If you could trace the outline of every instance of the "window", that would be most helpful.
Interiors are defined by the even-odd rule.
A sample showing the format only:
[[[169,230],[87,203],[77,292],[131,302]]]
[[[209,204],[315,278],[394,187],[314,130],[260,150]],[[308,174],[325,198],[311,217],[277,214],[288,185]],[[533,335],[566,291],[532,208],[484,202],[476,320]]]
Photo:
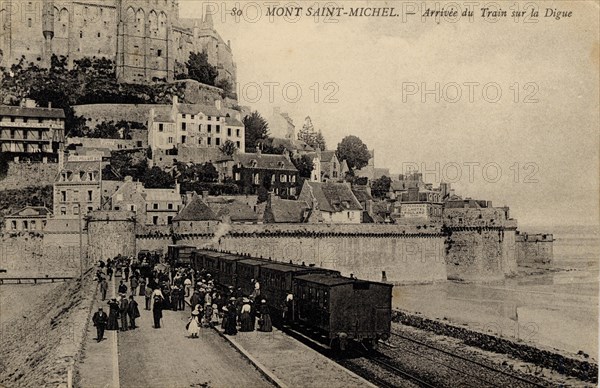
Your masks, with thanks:
[[[160,209],[159,208],[159,204],[158,203],[154,203],[153,205],[153,209],[156,210]]]
[[[234,179],[237,181],[241,180],[241,176],[239,172],[236,172],[234,175]]]
[[[198,131],[202,131],[202,124],[199,124],[198,127]]]
[[[231,128],[227,128],[227,136],[232,136],[232,130]]]
[[[88,179],[89,181],[93,181],[94,180],[94,176],[93,172],[88,172]]]
[[[160,57],[162,56],[162,51],[163,50],[159,49],[157,51],[157,56]]]
[[[83,33],[81,30],[79,34],[81,40],[82,37],[83,39]]]
[[[78,206],[73,206],[73,214],[78,215],[79,213],[79,206],[77,205]]]
[[[181,126],[182,131],[186,131],[187,127],[185,122],[183,122],[182,121]]]
[[[212,138],[207,138],[207,145],[211,146],[209,145],[211,145]]]
[[[236,136],[239,137],[240,137],[240,129],[236,129]]]
[[[212,117],[210,116],[208,116],[207,120],[210,121],[212,120]]]
[[[98,39],[99,38],[101,37],[101,33],[99,31],[97,34]]]
[[[185,144],[186,142],[186,136],[182,136],[181,139],[181,144]]]
[[[16,230],[17,228],[17,223],[14,219],[12,222],[11,220],[11,228],[12,230]]]
[[[62,192],[61,190],[61,202],[66,202],[67,200],[67,192],[63,190]]]
[[[168,142],[169,144],[173,144],[173,137],[168,137]]]
[[[62,215],[66,215],[66,207],[61,207],[60,210],[60,214]]]
[[[210,124],[208,124],[207,127],[207,133],[211,133],[212,129],[212,125]]]
[[[173,204],[172,203],[168,203],[168,206],[166,207],[170,210],[173,210]]]
[[[28,230],[29,228],[29,224],[27,220],[25,220],[22,222],[23,230]]]
[[[260,184],[259,175],[260,174],[256,173],[254,174],[253,175],[253,183],[256,185]]]
[[[241,144],[240,141],[238,141],[236,142],[236,146],[239,150],[241,148]]]
[[[87,194],[87,198],[88,202],[89,202],[93,201],[93,192],[92,190],[88,190]]]
[[[170,225],[172,224],[173,216],[168,216],[167,219],[167,224]]]
[[[87,206],[87,212],[89,213],[93,211],[93,207],[91,206]]]
[[[218,146],[221,144],[221,140],[220,138],[216,138],[215,141],[215,145]]]
[[[219,134],[220,134],[220,125],[216,125],[216,133]]]
[[[28,27],[31,28],[32,26],[32,20],[30,17],[28,20]]]
[[[157,216],[153,216],[152,220],[152,224],[154,225],[158,225],[158,221],[159,217]]]
[[[164,128],[164,126],[161,122],[158,126],[158,130],[159,132],[163,132]]]
[[[280,179],[281,182],[283,183],[287,182],[287,175],[283,174],[281,174]]]
[[[199,139],[198,142],[199,145],[202,145],[202,139]]]
[[[182,114],[182,118],[185,119],[186,119],[186,114]]]
[[[194,119],[195,117],[195,116],[193,113],[191,116],[192,121]]]

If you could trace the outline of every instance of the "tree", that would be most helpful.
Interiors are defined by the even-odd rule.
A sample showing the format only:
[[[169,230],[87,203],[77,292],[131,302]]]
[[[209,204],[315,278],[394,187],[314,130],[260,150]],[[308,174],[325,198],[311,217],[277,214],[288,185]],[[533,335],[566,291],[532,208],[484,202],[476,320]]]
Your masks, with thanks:
[[[302,155],[301,157],[292,159],[293,164],[299,172],[300,177],[306,178],[310,178],[312,174],[314,167],[313,159],[306,155]]]
[[[224,154],[228,156],[232,156],[237,152],[237,148],[236,144],[232,141],[230,140],[226,140],[219,149]]]
[[[372,182],[371,190],[374,197],[379,198],[385,198],[390,189],[391,183],[391,177],[383,176],[377,179]]]
[[[245,152],[254,152],[256,148],[258,143],[262,143],[266,139],[268,138],[269,133],[268,124],[266,120],[262,117],[258,111],[255,111],[249,115],[244,117],[243,121],[245,128]]]
[[[357,170],[366,166],[370,158],[370,154],[366,146],[359,137],[351,135],[345,137],[338,145],[336,155],[340,162],[346,160],[349,168],[353,170]]]
[[[321,131],[319,131],[316,136],[314,144],[311,144],[312,147],[316,149],[318,148],[319,149],[322,151],[326,150],[326,143],[323,135]]]
[[[168,173],[156,166],[155,166],[150,169],[146,171],[143,181],[144,187],[149,188],[172,188],[175,184],[175,180],[172,175]]]
[[[217,68],[209,63],[207,54],[204,50],[203,52],[191,52],[188,61],[186,62],[187,74],[179,74],[177,79],[182,79],[189,78],[208,85],[215,86],[215,82],[218,75]]]

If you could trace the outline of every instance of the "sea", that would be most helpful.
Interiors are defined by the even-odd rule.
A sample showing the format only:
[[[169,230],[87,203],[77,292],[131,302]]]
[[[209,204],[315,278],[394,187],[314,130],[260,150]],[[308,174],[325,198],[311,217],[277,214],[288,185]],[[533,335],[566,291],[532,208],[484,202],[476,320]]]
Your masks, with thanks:
[[[598,361],[598,308],[600,257],[600,226],[559,226],[544,226],[519,228],[529,233],[552,233],[554,237],[554,261],[550,272],[534,275],[522,275],[499,282],[481,284],[450,282],[433,284],[397,286],[394,291],[394,307],[422,314],[427,317],[444,319],[450,322],[547,348],[552,348],[572,353],[583,352]]]

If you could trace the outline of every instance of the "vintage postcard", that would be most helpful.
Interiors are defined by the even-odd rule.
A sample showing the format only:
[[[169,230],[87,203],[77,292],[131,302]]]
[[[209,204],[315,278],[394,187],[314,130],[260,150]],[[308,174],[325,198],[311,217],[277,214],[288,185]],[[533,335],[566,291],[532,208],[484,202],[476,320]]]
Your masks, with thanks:
[[[265,1],[193,0],[0,0],[0,359],[1,387],[472,387],[597,386],[600,247],[600,3],[596,0],[555,1],[545,0],[446,1],[414,0]]]

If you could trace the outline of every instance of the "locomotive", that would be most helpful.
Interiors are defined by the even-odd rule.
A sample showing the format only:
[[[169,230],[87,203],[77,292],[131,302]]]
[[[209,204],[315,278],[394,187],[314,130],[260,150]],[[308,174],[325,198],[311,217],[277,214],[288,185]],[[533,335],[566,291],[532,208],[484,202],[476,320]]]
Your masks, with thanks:
[[[267,301],[275,324],[281,324],[284,309],[288,315],[285,323],[295,328],[301,328],[316,335],[319,340],[332,348],[344,350],[348,341],[357,341],[370,348],[374,348],[379,340],[385,341],[389,338],[391,329],[392,285],[342,276],[339,271],[310,266],[286,263],[244,255],[205,249],[193,249],[190,255],[191,267],[196,270],[205,270],[211,274],[217,286],[223,289],[232,287],[241,289],[244,295],[250,295],[254,289],[253,279],[259,281],[261,297]],[[292,294],[291,300],[286,299]]]

